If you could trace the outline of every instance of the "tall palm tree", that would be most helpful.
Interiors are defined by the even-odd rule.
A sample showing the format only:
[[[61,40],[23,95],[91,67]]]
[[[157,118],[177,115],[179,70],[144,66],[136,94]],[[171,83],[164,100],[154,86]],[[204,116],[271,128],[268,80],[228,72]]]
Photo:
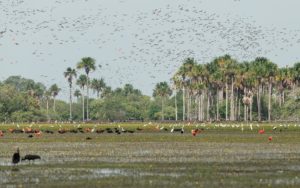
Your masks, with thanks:
[[[266,65],[267,74],[265,75],[268,80],[268,120],[270,123],[271,119],[271,115],[272,107],[271,103],[272,93],[272,87],[275,81],[275,78],[278,72],[278,68],[276,64],[269,61],[268,62]]]
[[[216,120],[219,121],[220,119],[219,107],[219,103],[222,102],[223,98],[223,92],[225,79],[224,72],[222,69],[223,63],[222,65],[221,57],[215,59],[214,60],[206,65],[207,70],[209,75],[211,75],[210,78],[212,89],[213,87],[216,91]]]
[[[55,113],[56,109],[56,97],[61,90],[57,85],[58,84],[53,84],[50,88],[51,95],[53,98],[53,110]]]
[[[90,84],[89,74],[90,72],[95,70],[96,68],[95,64],[95,60],[93,58],[89,57],[86,57],[82,58],[80,62],[77,65],[77,69],[84,69],[85,72],[87,77],[87,84],[86,82],[87,90],[87,104],[86,102],[87,110],[87,120],[89,120],[89,89],[90,85],[89,82]]]
[[[236,63],[237,62],[233,59],[232,59],[230,55],[226,55],[219,57],[214,60],[213,63],[216,68],[214,69],[219,69],[222,80],[225,85],[225,92],[226,96],[225,101],[226,99],[225,117],[226,121],[229,120],[228,115],[228,97],[229,99],[228,84],[230,81],[231,85],[231,108],[231,112],[233,112],[233,93],[234,75],[234,69],[233,69]]]
[[[73,69],[70,67],[68,67],[64,73],[64,77],[68,79],[67,80],[69,84],[70,95],[69,97],[70,107],[70,111],[69,118],[71,122],[72,120],[72,90],[73,78],[76,78],[77,74],[75,69]]]
[[[203,102],[203,98],[204,90],[208,91],[207,92],[207,106],[207,111],[209,112],[209,90],[207,89],[209,84],[209,76],[206,65],[201,64],[197,64],[192,67],[191,74],[190,73],[191,81],[191,85],[192,93],[196,96],[198,103],[198,120],[201,121],[204,119],[203,111],[204,109]],[[208,120],[209,118],[209,114],[208,112],[207,114]]]
[[[172,91],[167,83],[168,82],[161,82],[157,84],[156,84],[153,94],[154,97],[158,96],[161,97],[162,110],[161,114],[162,112],[162,120],[164,120],[164,102],[165,98],[169,97],[172,93]]]
[[[229,57],[229,59],[227,59],[226,70],[226,76],[229,78],[231,86],[230,99],[230,120],[233,121],[235,120],[234,99],[234,90],[235,78],[238,70],[237,69],[237,61]]]
[[[189,58],[185,59],[182,66],[181,66],[176,74],[178,74],[181,79],[183,95],[183,121],[185,120],[186,114],[186,94],[188,94],[188,103],[187,108],[188,106],[187,113],[189,119],[190,117],[190,104],[189,106],[190,100],[190,96],[189,94],[191,90],[190,86],[191,82],[192,69],[196,62],[193,58]]]
[[[250,71],[255,72],[255,76],[257,80],[257,84],[256,82],[257,88],[257,105],[258,121],[261,121],[261,102],[263,86],[265,82],[267,71],[266,66],[265,66],[269,60],[266,58],[262,57],[258,57],[250,64],[254,64],[251,67],[253,70]]]
[[[106,85],[103,78],[99,79],[93,79],[91,83],[91,87],[95,92],[96,90],[97,96],[97,98],[100,98],[100,94],[106,86]]]
[[[87,76],[85,75],[80,75],[77,80],[76,84],[80,87],[82,91],[81,96],[82,94],[82,120],[85,121],[85,100],[84,89],[87,83]]]
[[[175,74],[172,78],[171,80],[173,84],[172,83],[172,88],[174,91],[175,107],[175,120],[178,121],[178,113],[177,98],[177,91],[180,87],[181,86],[181,82],[178,74]]]

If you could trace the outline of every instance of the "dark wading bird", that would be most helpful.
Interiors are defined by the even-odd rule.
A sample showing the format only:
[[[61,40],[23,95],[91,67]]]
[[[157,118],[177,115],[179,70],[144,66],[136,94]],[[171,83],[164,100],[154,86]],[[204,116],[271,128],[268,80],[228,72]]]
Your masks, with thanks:
[[[22,159],[22,162],[24,160],[33,161],[37,159],[41,159],[42,158],[38,155],[27,154],[29,155],[25,155]]]
[[[20,162],[20,155],[19,148],[17,148],[17,152],[13,154],[12,159],[12,163],[15,165]]]

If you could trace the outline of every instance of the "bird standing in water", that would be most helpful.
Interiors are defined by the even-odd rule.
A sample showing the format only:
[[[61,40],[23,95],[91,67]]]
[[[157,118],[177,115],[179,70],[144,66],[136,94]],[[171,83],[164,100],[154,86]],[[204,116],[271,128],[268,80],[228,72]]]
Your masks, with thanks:
[[[12,158],[12,162],[14,165],[20,162],[20,155],[19,148],[17,148],[17,152],[13,154]]]

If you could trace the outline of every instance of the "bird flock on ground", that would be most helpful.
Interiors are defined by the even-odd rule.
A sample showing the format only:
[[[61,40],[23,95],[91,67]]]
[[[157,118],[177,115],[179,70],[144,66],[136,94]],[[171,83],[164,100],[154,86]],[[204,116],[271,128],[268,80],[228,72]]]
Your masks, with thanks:
[[[156,133],[160,132],[171,133],[175,133],[177,132],[182,134],[186,133],[185,128],[192,131],[190,133],[194,136],[206,130],[220,129],[238,129],[243,132],[247,130],[250,131],[258,131],[259,134],[264,134],[265,132],[264,127],[258,124],[248,123],[250,124],[238,123],[227,124],[221,123],[180,123],[168,124],[153,122],[149,122],[134,128],[130,128],[126,129],[119,124],[115,123],[111,123],[109,128],[107,125],[96,124],[92,126],[83,125],[76,123],[71,124],[63,123],[57,123],[57,125],[52,125],[50,126],[52,129],[43,128],[42,124],[38,125],[32,122],[28,127],[21,128],[19,124],[17,124],[13,127],[11,127],[6,130],[0,129],[0,137],[4,137],[5,133],[16,134],[26,134],[28,138],[36,137],[40,137],[44,134],[63,134],[70,133],[74,134],[81,133],[92,133],[101,134],[105,133],[112,134],[118,134],[118,135],[126,133]],[[288,129],[289,127],[300,128],[300,124],[279,124],[271,126],[272,133],[281,132]]]
[[[161,132],[170,133],[178,133],[182,134],[186,133],[185,128],[189,129],[192,136],[195,137],[199,134],[212,129],[228,128],[231,129],[239,129],[243,132],[247,130],[256,132],[256,130],[258,134],[265,134],[266,132],[263,126],[256,124],[255,125],[251,123],[250,124],[236,123],[231,124],[215,123],[187,123],[165,124],[148,122],[133,129],[126,129],[119,124],[113,124],[113,126],[105,128],[101,128],[101,124],[96,124],[92,126],[83,126],[77,123],[70,124],[72,128],[63,128],[62,124],[58,124],[57,131],[46,129],[42,129],[42,125],[38,125],[32,122],[28,127],[23,128],[18,124],[6,130],[0,130],[0,138],[4,137],[4,134],[8,133],[13,134],[26,134],[28,138],[40,137],[44,134],[75,134],[79,133],[83,134],[87,133],[106,134],[116,134],[118,135],[127,133],[131,134],[136,133],[157,133]],[[28,154],[21,158],[19,148],[17,148],[17,152],[14,153],[12,157],[12,164],[16,165],[21,161],[33,161],[42,158],[38,155],[34,154]],[[300,128],[300,124],[278,124],[271,127],[271,133],[280,133],[288,129],[289,127]],[[273,139],[272,136],[268,136],[268,140],[270,143]],[[92,137],[89,136],[84,139],[88,140],[92,140]],[[32,128],[34,127],[40,127],[38,128]]]
[[[0,16],[6,18],[1,22],[0,33],[0,47],[6,47],[18,50],[26,48],[31,51],[29,56],[38,64],[47,64],[53,69],[57,63],[69,65],[77,62],[70,62],[70,55],[88,49],[101,64],[101,75],[105,75],[105,79],[111,85],[119,86],[128,83],[134,83],[140,87],[146,82],[148,87],[159,81],[169,79],[185,57],[193,57],[200,62],[211,61],[213,57],[228,53],[242,60],[250,60],[258,56],[263,56],[273,53],[286,52],[291,48],[300,45],[300,30],[263,26],[251,19],[234,15],[224,15],[209,11],[202,7],[202,1],[191,2],[190,0],[166,2],[157,7],[138,9],[121,9],[117,7],[131,6],[129,2],[121,1],[116,1],[113,8],[102,1],[86,0],[52,0],[32,6],[32,1],[16,0],[0,1]],[[1,54],[0,62],[15,64],[23,63],[11,56]],[[54,79],[52,75],[40,74],[38,76],[50,82]],[[59,86],[65,86],[65,82],[61,76]],[[66,54],[61,54],[53,49],[58,49]],[[137,77],[144,76],[142,81]],[[68,7],[68,11],[63,10]]]

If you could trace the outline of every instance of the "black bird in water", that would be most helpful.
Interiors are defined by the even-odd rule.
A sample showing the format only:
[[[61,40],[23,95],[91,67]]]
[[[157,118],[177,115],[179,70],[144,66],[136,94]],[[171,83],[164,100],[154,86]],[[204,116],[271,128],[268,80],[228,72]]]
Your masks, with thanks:
[[[17,152],[13,154],[12,161],[13,164],[16,164],[20,162],[20,155],[19,148],[17,148]]]
[[[37,159],[41,159],[42,158],[38,155],[27,154],[29,155],[25,155],[22,159],[22,162],[24,160],[33,161]]]

